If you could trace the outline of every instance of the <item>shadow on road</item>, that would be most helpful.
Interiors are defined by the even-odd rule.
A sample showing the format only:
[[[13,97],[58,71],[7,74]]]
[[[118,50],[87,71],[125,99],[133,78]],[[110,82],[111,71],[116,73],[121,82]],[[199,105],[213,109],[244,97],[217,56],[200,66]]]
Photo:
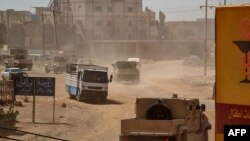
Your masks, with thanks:
[[[101,103],[97,101],[91,100],[84,100],[82,101],[88,104],[102,105],[119,105],[123,104],[123,103],[117,100],[109,99],[107,99],[105,103]]]
[[[19,136],[24,136],[25,134],[26,133],[22,133],[11,130],[5,129],[5,127],[1,128],[0,129],[0,139],[12,140],[21,141],[23,140],[19,140],[15,138],[10,137],[8,136],[13,136],[13,135],[18,137]],[[16,130],[18,128],[9,128],[12,129]]]

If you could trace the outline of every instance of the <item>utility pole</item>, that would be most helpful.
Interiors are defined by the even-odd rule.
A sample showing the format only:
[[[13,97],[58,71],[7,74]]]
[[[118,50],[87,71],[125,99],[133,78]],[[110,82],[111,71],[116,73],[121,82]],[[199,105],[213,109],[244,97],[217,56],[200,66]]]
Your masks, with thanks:
[[[54,6],[51,10],[52,14],[53,12],[54,26],[54,31],[55,45],[55,49],[58,51],[60,51],[60,47],[58,43],[58,38],[57,34],[58,36],[57,31],[57,26],[56,13],[63,13],[55,10],[55,4]]]
[[[45,50],[45,31],[44,22],[44,18],[45,14],[44,16],[44,11],[42,11],[42,31],[43,29],[42,34],[43,34],[42,37],[42,43],[43,55],[42,53],[43,60],[44,62]]]
[[[208,58],[207,49],[207,18],[208,12],[207,14],[208,8],[207,10],[208,7],[212,9],[213,8],[216,6],[208,6],[208,2],[209,1],[205,0],[205,6],[200,6],[200,8],[206,7],[205,8],[205,26],[204,41],[204,71],[203,75],[206,76],[207,74],[207,62]]]
[[[54,31],[55,45],[55,49],[59,51],[60,50],[58,44],[57,31],[57,24],[55,14],[56,13],[54,9],[53,9],[52,13],[53,12],[54,26]]]

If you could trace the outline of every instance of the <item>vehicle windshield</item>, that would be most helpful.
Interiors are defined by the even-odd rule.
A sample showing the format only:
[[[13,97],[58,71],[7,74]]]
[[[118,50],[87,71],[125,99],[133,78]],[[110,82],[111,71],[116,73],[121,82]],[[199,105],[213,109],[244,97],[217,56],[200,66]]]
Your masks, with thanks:
[[[116,63],[117,67],[123,69],[129,69],[136,68],[137,64],[137,63],[133,61],[128,61],[130,62],[126,61],[120,61]]]
[[[107,72],[95,71],[89,71],[85,70],[83,76],[83,80],[84,82],[99,83],[107,83],[108,81]]]
[[[10,69],[10,72],[14,72],[13,73],[17,72],[21,72],[21,70],[19,69]]]

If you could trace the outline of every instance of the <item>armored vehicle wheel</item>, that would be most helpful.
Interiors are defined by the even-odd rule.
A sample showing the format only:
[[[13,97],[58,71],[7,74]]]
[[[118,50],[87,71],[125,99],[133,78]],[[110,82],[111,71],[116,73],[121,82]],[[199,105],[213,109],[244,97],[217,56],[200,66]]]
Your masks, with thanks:
[[[146,112],[146,119],[151,120],[171,120],[172,118],[171,112],[167,105],[165,104],[160,100],[158,102],[150,106]]]

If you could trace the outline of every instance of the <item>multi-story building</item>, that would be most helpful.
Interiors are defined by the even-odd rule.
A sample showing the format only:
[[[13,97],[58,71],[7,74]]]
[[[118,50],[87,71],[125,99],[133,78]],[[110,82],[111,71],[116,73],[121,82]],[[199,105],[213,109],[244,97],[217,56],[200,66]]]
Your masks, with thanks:
[[[63,23],[68,24],[72,26],[76,25],[76,31],[78,35],[78,41],[81,40],[132,40],[154,39],[155,35],[155,13],[149,10],[143,12],[142,5],[142,0],[51,0],[50,6],[54,7],[56,18],[58,24]]]
[[[23,23],[28,22],[26,21],[31,21],[31,16],[30,12],[26,11],[16,11],[13,9],[8,9],[5,11],[0,11],[0,27],[1,31],[0,38],[0,44],[7,44],[11,47],[23,47],[24,45],[24,36]]]
[[[31,16],[29,15],[31,15],[29,11],[16,11],[13,9],[8,9],[5,11],[0,11],[0,23],[4,23],[10,27],[11,27],[12,24],[20,24],[31,20]]]
[[[169,30],[167,31],[170,32],[170,37],[168,37],[169,39],[180,40],[204,40],[205,34],[205,19],[197,19],[197,21],[176,21],[168,22],[167,21],[166,26]],[[215,40],[215,20],[213,19],[208,19],[207,22],[207,39],[210,40]]]

